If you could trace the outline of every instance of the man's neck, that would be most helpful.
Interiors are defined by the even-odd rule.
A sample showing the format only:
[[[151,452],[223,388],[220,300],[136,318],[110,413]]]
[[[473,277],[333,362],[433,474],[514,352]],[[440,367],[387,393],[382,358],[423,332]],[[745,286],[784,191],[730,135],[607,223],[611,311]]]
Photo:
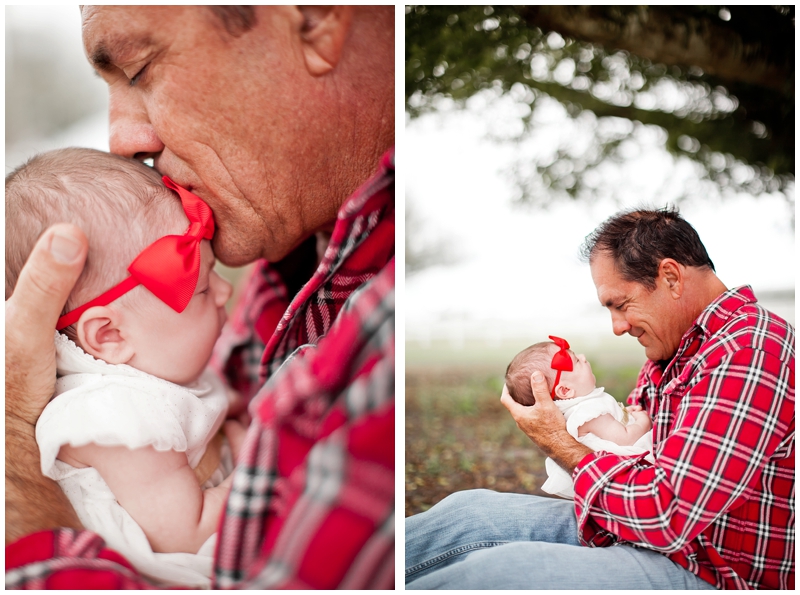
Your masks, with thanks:
[[[687,280],[686,308],[688,321],[687,328],[701,315],[703,311],[723,293],[728,290],[715,273],[705,268],[697,268],[691,267],[687,269],[689,278]]]

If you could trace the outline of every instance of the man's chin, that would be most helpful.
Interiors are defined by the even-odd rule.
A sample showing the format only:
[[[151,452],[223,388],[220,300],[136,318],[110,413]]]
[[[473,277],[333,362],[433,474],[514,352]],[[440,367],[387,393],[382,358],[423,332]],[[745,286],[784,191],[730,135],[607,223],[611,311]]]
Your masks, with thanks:
[[[646,357],[649,359],[657,361],[660,359],[660,354],[658,349],[652,345],[646,345],[643,341],[644,335],[639,336],[641,337],[637,337],[637,340],[640,344],[644,348]]]
[[[217,260],[224,265],[233,268],[241,267],[249,264],[259,259],[259,254],[252,254],[245,250],[241,250],[241,246],[227,242],[217,234],[212,240],[212,249]]]
[[[645,347],[645,354],[648,359],[654,361],[662,361],[670,358],[665,356],[662,350],[654,346]]]

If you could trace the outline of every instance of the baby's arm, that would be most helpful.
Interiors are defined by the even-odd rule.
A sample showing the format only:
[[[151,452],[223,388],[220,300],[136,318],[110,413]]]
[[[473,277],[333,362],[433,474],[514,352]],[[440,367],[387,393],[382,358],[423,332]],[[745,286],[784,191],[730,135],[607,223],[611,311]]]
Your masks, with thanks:
[[[181,552],[196,553],[207,539],[216,531],[232,480],[233,474],[215,488],[201,490],[185,453],[174,451],[156,451],[152,446],[131,450],[123,446],[105,446],[91,444],[79,447],[63,446],[58,457],[74,465],[94,467],[104,479],[119,503],[143,529],[154,552]]]
[[[622,446],[632,445],[651,429],[652,425],[649,417],[645,411],[629,409],[629,413],[634,420],[634,422],[626,426],[619,422],[610,414],[605,414],[591,420],[578,427],[578,437],[591,433],[602,439],[608,440]]]

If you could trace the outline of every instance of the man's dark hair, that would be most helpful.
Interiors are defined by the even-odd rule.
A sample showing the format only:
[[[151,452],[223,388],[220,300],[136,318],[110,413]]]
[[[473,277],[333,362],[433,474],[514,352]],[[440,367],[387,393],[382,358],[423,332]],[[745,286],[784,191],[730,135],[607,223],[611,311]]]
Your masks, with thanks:
[[[208,7],[219,20],[229,35],[233,37],[238,37],[251,29],[256,22],[256,18],[255,11],[253,6],[210,6]]]
[[[590,263],[596,254],[604,252],[612,256],[623,279],[639,283],[650,289],[654,289],[660,262],[667,257],[685,266],[708,267],[714,272],[714,266],[695,229],[681,217],[676,207],[667,207],[657,210],[633,210],[620,213],[608,219],[586,238],[581,248],[581,257]]]

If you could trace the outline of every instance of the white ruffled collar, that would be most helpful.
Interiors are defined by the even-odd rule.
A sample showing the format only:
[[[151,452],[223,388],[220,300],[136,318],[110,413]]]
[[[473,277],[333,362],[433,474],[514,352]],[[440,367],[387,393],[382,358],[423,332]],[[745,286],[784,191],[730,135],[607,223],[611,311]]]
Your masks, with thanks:
[[[596,387],[593,391],[586,395],[579,397],[575,397],[568,399],[559,399],[553,401],[566,417],[568,412],[589,400],[598,397],[604,393],[604,387]]]

